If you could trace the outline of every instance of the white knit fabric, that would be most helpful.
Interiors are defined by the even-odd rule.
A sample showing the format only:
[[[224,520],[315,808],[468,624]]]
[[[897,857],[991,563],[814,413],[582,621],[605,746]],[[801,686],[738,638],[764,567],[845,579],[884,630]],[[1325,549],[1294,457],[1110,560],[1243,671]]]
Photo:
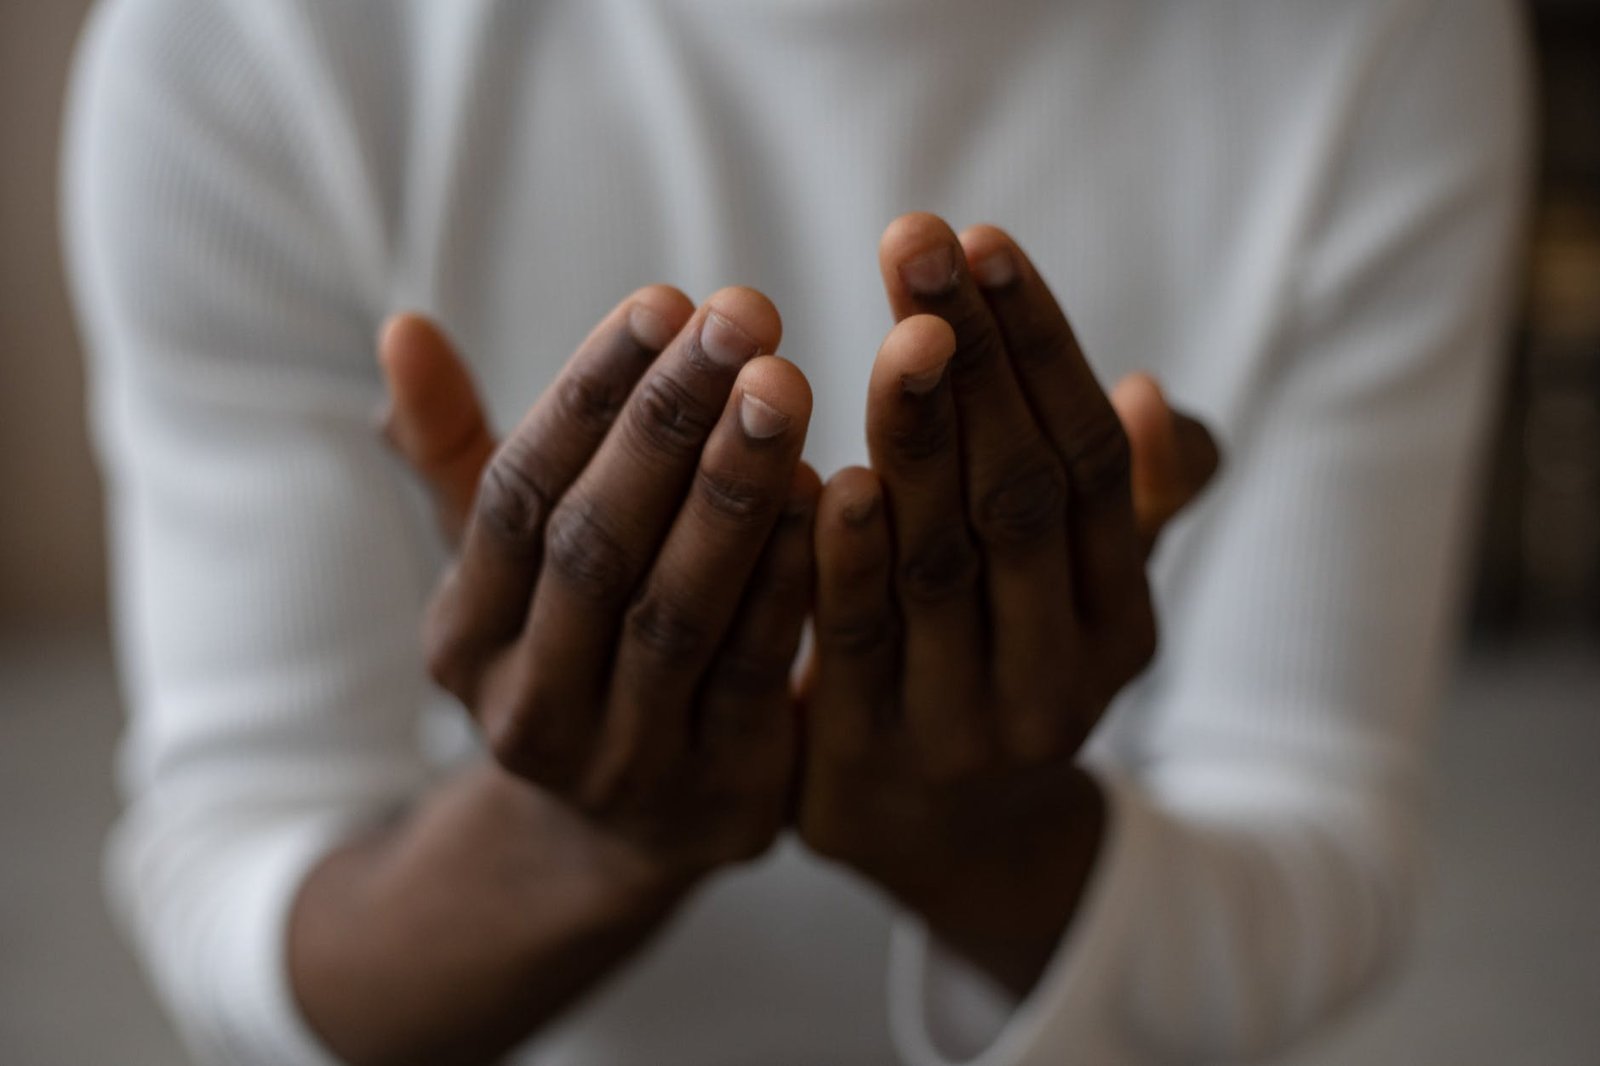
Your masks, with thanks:
[[[284,921],[299,879],[341,835],[403,807],[473,746],[462,717],[425,684],[415,633],[441,553],[426,508],[369,423],[381,396],[372,335],[388,311],[417,307],[440,317],[470,356],[503,426],[532,401],[592,322],[633,286],[667,280],[699,297],[735,281],[763,288],[786,316],[784,352],[809,374],[817,395],[810,456],[824,472],[862,458],[865,375],[888,322],[873,251],[883,225],[911,208],[1008,226],[1033,253],[1067,307],[1105,381],[1147,367],[1214,425],[1229,451],[1225,478],[1165,546],[1156,569],[1165,643],[1157,667],[1113,708],[1089,755],[1113,798],[1113,827],[1083,907],[1034,995],[1010,1004],[860,885],[789,845],[708,887],[649,950],[530,1049],[549,1066],[869,1063],[1138,1066],[1251,1057],[1287,1043],[1365,988],[1405,938],[1417,873],[1430,715],[1448,646],[1524,183],[1524,58],[1511,0],[995,0],[108,0],[92,19],[72,90],[66,184],[72,272],[95,365],[94,417],[112,505],[119,627],[131,717],[122,763],[128,806],[110,848],[115,901],[199,1059],[262,1066],[327,1060],[296,1011],[284,970]]]

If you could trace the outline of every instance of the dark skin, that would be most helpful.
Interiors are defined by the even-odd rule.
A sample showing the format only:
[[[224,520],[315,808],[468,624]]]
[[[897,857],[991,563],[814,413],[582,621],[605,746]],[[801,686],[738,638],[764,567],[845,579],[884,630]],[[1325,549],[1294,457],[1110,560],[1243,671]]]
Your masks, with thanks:
[[[779,342],[778,316],[767,299],[747,289],[722,290],[697,311],[682,294],[663,287],[636,292],[596,328],[560,377],[501,446],[486,450],[478,415],[431,471],[461,471],[492,450],[464,521],[459,555],[432,604],[426,641],[432,672],[477,718],[496,758],[429,796],[400,823],[334,854],[310,875],[291,921],[290,964],[296,993],[311,1023],[341,1057],[356,1063],[465,1063],[491,1061],[535,1030],[640,945],[688,888],[708,872],[763,852],[787,821],[798,744],[787,679],[811,596],[813,515],[820,481],[799,459],[810,412],[810,389],[796,368],[768,354]],[[414,321],[389,341],[424,351],[443,340]]]
[[[519,427],[497,446],[461,362],[437,329],[415,317],[390,324],[380,353],[393,400],[388,438],[435,493],[442,525],[461,545],[428,618],[432,672],[479,719],[495,757],[432,793],[400,822],[334,853],[313,873],[296,903],[289,954],[297,997],[322,1037],[349,1062],[486,1062],[519,1043],[626,959],[708,872],[758,855],[790,822],[813,848],[873,881],[1018,996],[1030,989],[1073,913],[1105,818],[1098,789],[1071,759],[1108,701],[1147,661],[1155,637],[1142,563],[1157,533],[1210,479],[1217,453],[1200,425],[1171,411],[1149,378],[1126,379],[1109,400],[1095,382],[1053,299],[1008,237],[987,228],[956,236],[931,216],[907,216],[889,229],[881,252],[897,325],[877,357],[867,412],[873,468],[841,471],[824,488],[798,458],[811,399],[798,370],[767,355],[778,343],[777,315],[759,293],[726,289],[707,303],[736,326],[737,351],[712,360],[697,339],[709,312],[668,288],[641,289],[602,323]],[[940,246],[950,253],[939,292],[914,292],[900,265]],[[807,611],[814,612],[818,646],[797,693],[787,674]]]
[[[880,350],[868,391],[868,441],[873,470],[843,470],[824,489],[817,534],[816,658],[804,694],[809,732],[798,830],[812,848],[863,873],[1020,998],[1031,989],[1072,915],[1100,844],[1105,815],[1098,787],[1072,760],[1108,703],[1152,658],[1157,637],[1132,493],[1130,444],[1116,411],[1095,380],[1064,316],[1022,251],[998,229],[974,228],[963,241],[932,215],[899,219],[884,236],[880,261],[897,325]]]

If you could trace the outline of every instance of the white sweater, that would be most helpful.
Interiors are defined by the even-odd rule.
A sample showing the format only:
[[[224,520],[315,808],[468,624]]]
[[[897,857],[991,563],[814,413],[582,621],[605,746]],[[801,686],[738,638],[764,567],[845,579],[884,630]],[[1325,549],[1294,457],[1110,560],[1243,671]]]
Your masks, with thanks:
[[[413,801],[450,763],[476,756],[465,717],[427,684],[418,653],[418,617],[442,557],[426,505],[370,425],[382,393],[373,358],[374,328],[395,308],[437,314],[470,356],[503,427],[533,400],[593,321],[631,287],[666,280],[699,297],[736,281],[766,290],[786,316],[785,353],[808,373],[817,395],[810,456],[824,473],[862,457],[866,371],[888,323],[873,252],[883,225],[910,208],[1008,226],[1032,252],[1068,308],[1104,381],[1147,367],[1216,427],[1229,452],[1225,479],[1164,547],[1156,572],[1165,643],[1156,667],[1114,707],[1087,757],[1112,794],[1112,828],[1083,905],[1035,993],[1009,1004],[858,882],[788,845],[702,890],[659,941],[529,1049],[547,1066],[937,1063],[1130,1065],[1246,1058],[1287,1043],[1366,988],[1406,936],[1418,868],[1431,713],[1448,650],[1525,181],[1524,58],[1512,0],[920,0],[108,0],[92,20],[72,90],[66,183],[72,271],[95,364],[94,416],[112,504],[119,628],[131,718],[122,763],[128,805],[110,848],[114,899],[199,1059],[266,1066],[328,1061],[295,1008],[284,965],[285,916],[304,873],[342,836]]]

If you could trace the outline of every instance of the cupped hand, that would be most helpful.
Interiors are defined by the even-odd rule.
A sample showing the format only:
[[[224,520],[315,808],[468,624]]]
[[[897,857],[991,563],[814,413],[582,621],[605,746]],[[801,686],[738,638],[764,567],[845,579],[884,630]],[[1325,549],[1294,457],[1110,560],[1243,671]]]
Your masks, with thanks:
[[[1030,987],[1070,917],[1096,853],[1104,816],[1099,790],[1073,759],[1112,698],[1148,664],[1156,648],[1156,624],[1145,574],[1146,553],[1161,525],[1194,496],[1216,467],[1216,450],[1199,424],[1170,414],[1149,379],[1135,378],[1120,391],[1123,416],[1097,383],[1061,310],[1020,248],[998,229],[976,228],[960,239],[938,218],[915,214],[898,220],[883,237],[880,265],[897,323],[878,354],[869,386],[867,431],[872,467],[843,470],[824,487],[817,528],[816,646],[803,697],[808,734],[798,826],[808,845],[864,874],[924,918],[934,931],[1019,993]]]
[[[1098,843],[1103,813],[1098,790],[1071,760],[1109,701],[1148,662],[1156,637],[1143,563],[1164,526],[1202,491],[1217,467],[1217,450],[1201,423],[1171,407],[1148,375],[1126,377],[1108,397],[1101,391],[1059,307],[1017,245],[994,228],[971,229],[961,240],[931,216],[907,216],[885,234],[882,265],[898,324],[880,350],[870,386],[868,432],[874,470],[851,468],[831,478],[817,511],[816,648],[803,685],[807,756],[794,817],[811,847],[852,867],[922,914],[940,934],[1019,992],[1029,986],[1069,918]],[[447,583],[434,618],[484,617],[487,603],[527,601],[535,566],[512,567],[512,592],[499,596],[462,596],[483,497],[503,492],[502,477],[484,463],[495,447],[465,367],[436,329],[411,317],[390,326],[381,353],[392,398],[387,437],[434,492],[445,531],[468,530],[457,577]],[[758,615],[748,606],[732,629],[740,643],[722,668],[721,719],[777,725],[783,684],[810,575],[793,533],[781,525],[752,584],[787,606]],[[548,452],[559,470],[578,470],[607,430],[607,418],[563,420],[541,409],[616,410],[633,379],[615,373],[609,403],[565,403],[594,391],[570,382],[575,368],[600,361],[604,324],[498,455],[533,461]],[[448,682],[456,660],[485,643],[455,625],[435,661]],[[557,487],[539,492],[524,525],[534,542]],[[794,484],[797,517],[817,489],[803,465]],[[565,780],[559,748],[548,755],[546,777]],[[500,740],[505,759],[516,765],[523,746]],[[745,694],[762,707],[742,716],[733,708]],[[504,577],[485,565],[480,585],[492,589]],[[658,289],[634,300],[666,299]]]
[[[653,875],[674,883],[762,851],[786,822],[798,744],[787,681],[812,592],[812,522],[820,481],[800,459],[812,401],[800,371],[774,356],[781,325],[771,302],[749,289],[723,289],[697,310],[677,291],[657,286],[637,292],[604,319],[514,431],[496,445],[463,366],[441,332],[412,315],[390,322],[379,348],[393,400],[386,435],[435,491],[445,531],[459,534],[459,552],[434,598],[425,628],[431,672],[477,717],[494,757],[506,768],[570,804]]]

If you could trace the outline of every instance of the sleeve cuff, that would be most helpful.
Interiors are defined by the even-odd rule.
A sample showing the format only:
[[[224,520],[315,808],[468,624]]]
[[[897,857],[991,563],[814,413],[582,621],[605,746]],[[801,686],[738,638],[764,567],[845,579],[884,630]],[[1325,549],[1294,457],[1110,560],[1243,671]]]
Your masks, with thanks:
[[[230,824],[229,836],[251,840],[248,856],[235,847],[202,843],[177,854],[153,848],[132,833],[114,837],[111,858],[118,910],[146,949],[143,953],[156,985],[196,1062],[245,1066],[340,1066],[310,1029],[295,1000],[288,970],[288,924],[298,889],[313,867],[355,827],[348,816],[332,816],[265,829]],[[173,891],[176,882],[206,885],[199,898]],[[210,869],[175,869],[200,860]]]
[[[1077,914],[1032,993],[1019,1004],[1003,993],[986,975],[939,945],[920,923],[906,917],[895,930],[890,952],[890,1021],[901,1057],[911,1066],[1056,1066],[1069,1048],[1074,1060],[1113,1066],[1135,1060],[1128,1046],[1122,1006],[1114,993],[1152,859],[1159,851],[1160,822],[1130,781],[1094,769],[1107,800],[1108,830]]]
[[[291,1065],[298,1066],[339,1066],[339,1061],[326,1050],[305,1019],[294,996],[288,968],[289,920],[300,886],[318,862],[353,828],[341,817],[303,826],[286,833],[262,858],[250,877],[241,879],[238,909],[223,932],[216,961],[229,972],[216,975],[230,1002],[220,1006],[216,1016],[223,1024],[220,1033],[230,1062]]]

